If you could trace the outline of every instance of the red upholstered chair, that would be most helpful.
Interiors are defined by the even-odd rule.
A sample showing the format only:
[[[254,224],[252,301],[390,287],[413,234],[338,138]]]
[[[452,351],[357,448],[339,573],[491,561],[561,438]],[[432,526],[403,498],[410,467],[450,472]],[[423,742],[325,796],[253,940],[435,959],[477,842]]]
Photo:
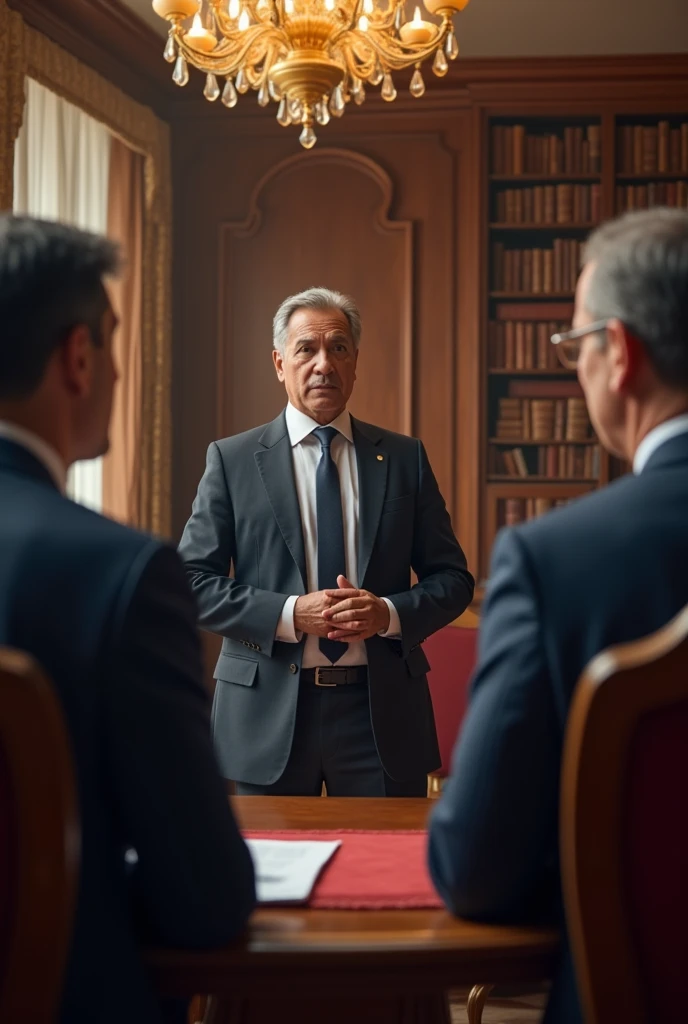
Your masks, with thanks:
[[[561,854],[566,913],[585,1019],[588,1024],[684,1024],[688,1017],[686,979],[688,972],[688,625],[688,605],[669,625],[646,639],[609,649],[590,662],[578,685],[568,723],[563,763],[561,814]]]
[[[431,775],[429,789],[431,794],[439,792],[441,781],[449,773],[453,748],[466,710],[468,695],[468,686],[476,660],[477,627],[450,625],[433,634],[424,644],[424,649],[431,666],[428,679],[435,716],[442,764],[440,769]]]
[[[57,1016],[64,967],[69,944],[79,862],[80,834],[69,744],[58,704],[51,687],[33,660],[20,652],[0,648],[0,1021],[29,1021],[33,1024],[51,1024]]]

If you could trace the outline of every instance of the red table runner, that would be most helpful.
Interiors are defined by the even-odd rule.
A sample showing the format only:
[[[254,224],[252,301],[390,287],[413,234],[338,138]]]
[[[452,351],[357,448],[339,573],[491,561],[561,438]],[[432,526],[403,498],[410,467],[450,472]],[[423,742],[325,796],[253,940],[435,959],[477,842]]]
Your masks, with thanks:
[[[376,831],[353,830],[275,830],[246,832],[246,838],[285,840],[340,840],[342,844],[320,874],[307,905],[314,909],[381,909],[440,908],[442,904],[433,887],[427,867],[427,833],[423,830]]]

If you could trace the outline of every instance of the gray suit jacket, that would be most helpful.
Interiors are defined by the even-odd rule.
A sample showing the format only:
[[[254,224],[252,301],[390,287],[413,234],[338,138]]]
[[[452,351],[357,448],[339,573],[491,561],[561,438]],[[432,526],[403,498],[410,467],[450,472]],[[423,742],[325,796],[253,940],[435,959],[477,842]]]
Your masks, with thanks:
[[[277,641],[274,637],[286,597],[307,592],[306,561],[289,437],[284,412],[271,423],[210,445],[204,474],[179,549],[199,606],[201,626],[225,637],[215,673],[217,682],[212,719],[216,748],[223,772],[233,780],[264,785],[277,781],[284,769],[291,750],[304,641],[296,645]],[[352,419],[359,475],[359,585],[381,597],[390,597],[398,611],[403,634],[400,641],[375,636],[366,641],[372,725],[383,766],[392,779],[406,780],[436,769],[440,763],[432,707],[426,680],[428,662],[420,645],[426,637],[457,617],[472,600],[474,585],[421,441]],[[419,582],[410,589],[410,569],[414,569]]]

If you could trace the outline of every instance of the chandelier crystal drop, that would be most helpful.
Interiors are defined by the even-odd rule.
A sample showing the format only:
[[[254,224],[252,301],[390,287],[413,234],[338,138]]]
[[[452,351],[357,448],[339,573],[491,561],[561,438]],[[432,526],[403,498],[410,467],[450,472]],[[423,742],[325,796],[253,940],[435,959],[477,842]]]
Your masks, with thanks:
[[[456,60],[459,55],[459,45],[455,34],[452,30],[447,36],[445,43],[445,52],[447,57],[451,60]]]
[[[176,44],[173,36],[170,34],[167,39],[163,55],[165,60],[169,63],[174,63],[176,59]]]
[[[384,100],[390,102],[396,98],[397,92],[393,82],[392,76],[387,72],[384,76],[381,91],[381,95]]]
[[[180,53],[176,59],[173,75],[173,79],[174,83],[181,87],[185,86],[189,80],[189,73],[186,58]]]
[[[289,110],[289,102],[286,96],[283,96],[280,101],[276,117],[278,124],[283,127],[289,126],[292,122],[291,116]]]
[[[329,123],[331,118],[326,97],[324,97],[314,106],[315,118],[316,122],[321,126],[325,126]]]
[[[364,84],[382,85],[381,96],[390,103],[397,97],[392,74],[414,66],[410,93],[419,98],[426,91],[419,65],[433,58],[433,72],[440,77],[447,73],[449,61],[459,56],[452,18],[466,7],[470,0],[424,0],[424,8],[436,21],[423,20],[418,6],[411,21],[407,20],[405,0],[151,0],[154,11],[170,24],[164,59],[174,64],[173,81],[181,87],[189,82],[189,64],[206,74],[204,94],[211,103],[220,96],[219,77],[226,79],[221,101],[228,107],[236,106],[237,96],[255,90],[259,105],[278,104],[277,120],[281,126],[300,125],[300,143],[309,150],[316,142],[314,123],[325,126],[331,116],[342,117],[349,102],[361,104],[365,97]]]
[[[420,69],[416,67],[410,83],[409,90],[414,98],[419,98],[425,94],[425,84]]]
[[[213,102],[219,98],[220,94],[220,90],[215,74],[209,73],[206,79],[206,83],[204,89],[204,96],[208,101]]]
[[[221,99],[221,102],[228,108],[233,108],[238,103],[238,96],[233,82],[231,78],[228,78],[224,87]]]
[[[436,53],[433,63],[433,69],[435,76],[442,77],[448,72],[448,63],[443,50],[439,49]]]

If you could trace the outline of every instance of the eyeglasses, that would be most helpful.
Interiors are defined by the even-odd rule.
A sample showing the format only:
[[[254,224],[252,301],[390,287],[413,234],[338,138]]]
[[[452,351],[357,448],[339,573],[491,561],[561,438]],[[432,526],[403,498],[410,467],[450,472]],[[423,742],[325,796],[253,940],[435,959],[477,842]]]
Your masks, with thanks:
[[[568,369],[576,369],[583,341],[586,336],[605,330],[610,320],[601,320],[564,332],[556,333],[551,336],[551,343],[557,347],[557,354],[564,367]]]

